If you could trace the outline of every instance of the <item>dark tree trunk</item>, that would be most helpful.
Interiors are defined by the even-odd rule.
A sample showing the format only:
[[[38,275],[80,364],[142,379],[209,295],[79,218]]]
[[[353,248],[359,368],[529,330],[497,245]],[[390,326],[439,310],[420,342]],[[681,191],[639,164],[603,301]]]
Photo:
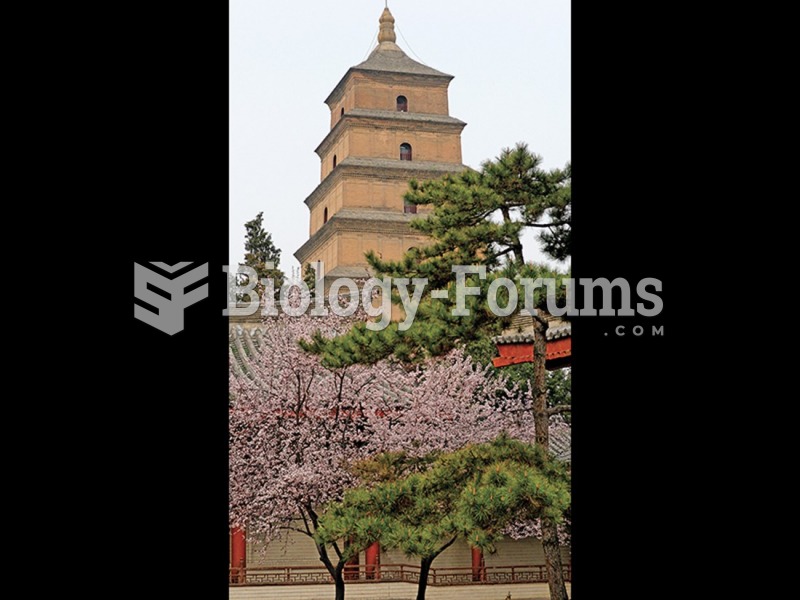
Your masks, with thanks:
[[[335,587],[335,600],[344,600],[345,596],[345,584],[343,576],[344,561],[340,559],[336,565],[333,564],[328,554],[327,549],[323,544],[316,544],[320,559],[323,563],[334,581]]]
[[[338,545],[334,541],[333,546],[339,561],[334,565],[329,556],[325,545],[315,543],[320,560],[325,566],[334,581],[335,587],[335,600],[344,600],[345,596],[345,585],[343,575],[345,561]],[[314,527],[314,531],[318,529],[318,516],[310,504],[307,504],[301,507],[301,515],[304,510]],[[304,515],[303,517],[306,527],[307,534],[314,540],[308,521]]]
[[[433,558],[426,558],[421,560],[421,566],[416,600],[425,600],[425,597],[429,574]]]
[[[535,427],[535,444],[547,451],[549,448],[549,416],[547,411],[546,358],[546,339],[547,323],[537,315],[534,319],[534,403],[533,408]],[[551,520],[542,518],[542,540],[548,576],[548,582],[551,600],[568,600],[563,574],[556,524]]]
[[[514,256],[514,262],[516,266],[520,268],[524,266],[524,262],[523,247],[518,235],[511,241],[510,246],[512,249]],[[512,221],[509,208],[502,206],[501,211],[505,223],[511,223]]]
[[[454,536],[440,548],[431,556],[427,558],[422,558],[421,563],[420,578],[418,584],[418,591],[416,600],[425,600],[425,595],[428,581],[428,577],[432,563],[441,553],[452,545],[456,540],[458,536]]]
[[[335,600],[344,600],[345,596],[345,583],[342,574],[342,570],[343,564],[340,563],[337,567],[334,580],[335,586]]]
[[[421,565],[420,576],[418,584],[418,591],[416,600],[425,600],[425,595],[430,571],[432,563],[441,553],[452,545],[456,540],[458,536],[454,536],[436,551],[436,553],[431,556],[421,560]]]
[[[565,582],[564,581],[560,550],[556,525],[551,519],[542,519],[542,542],[545,556],[549,587],[551,600],[568,600]]]

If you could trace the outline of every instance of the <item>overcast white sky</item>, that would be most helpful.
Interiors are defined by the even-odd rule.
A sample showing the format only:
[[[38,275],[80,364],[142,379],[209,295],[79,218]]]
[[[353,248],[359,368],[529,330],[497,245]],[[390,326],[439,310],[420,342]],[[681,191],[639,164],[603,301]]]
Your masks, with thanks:
[[[230,0],[230,265],[243,261],[244,223],[263,210],[265,226],[282,252],[280,266],[287,275],[299,264],[292,254],[308,239],[308,210],[303,201],[319,183],[320,164],[314,150],[329,130],[330,111],[323,101],[350,67],[364,60],[377,43],[378,22],[385,0],[300,0],[294,1]],[[558,0],[388,0],[396,21],[398,45],[413,59],[455,76],[449,87],[450,114],[468,123],[462,134],[463,163],[473,167],[519,141],[526,141],[533,151],[543,156],[545,167],[561,167],[571,158],[570,99],[570,1]],[[537,245],[532,234],[526,237],[527,260],[542,260],[541,254],[530,251]]]

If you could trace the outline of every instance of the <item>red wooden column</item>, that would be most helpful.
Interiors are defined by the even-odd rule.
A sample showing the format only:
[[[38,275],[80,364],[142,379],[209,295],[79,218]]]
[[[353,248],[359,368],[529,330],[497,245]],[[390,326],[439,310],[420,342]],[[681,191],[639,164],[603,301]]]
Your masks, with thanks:
[[[375,542],[365,549],[365,567],[366,579],[380,579],[380,542]]]
[[[231,533],[231,583],[245,583],[246,569],[246,535],[243,529],[238,528],[234,528]]]
[[[484,555],[481,549],[474,547],[472,549],[472,580],[476,582],[479,581],[485,581],[485,560]]]
[[[359,556],[357,553],[354,557],[345,563],[343,576],[344,580],[359,580]],[[350,540],[345,541],[345,547],[348,548],[351,544]]]

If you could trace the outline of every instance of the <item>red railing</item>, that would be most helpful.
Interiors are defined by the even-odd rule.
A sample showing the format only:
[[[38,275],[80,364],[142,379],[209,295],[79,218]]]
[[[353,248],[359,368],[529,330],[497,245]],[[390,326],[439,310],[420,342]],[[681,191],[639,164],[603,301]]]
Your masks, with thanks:
[[[428,577],[428,585],[432,586],[501,584],[518,583],[536,583],[547,582],[546,565],[514,565],[509,566],[461,567],[431,568]],[[230,568],[230,586],[329,584],[333,581],[325,566],[309,566],[264,567]],[[377,583],[383,581],[398,581],[418,583],[420,574],[420,566],[409,564],[381,564],[376,572],[374,565],[354,565],[346,567],[343,574],[346,583]],[[567,564],[563,566],[564,579],[571,582],[571,565]]]

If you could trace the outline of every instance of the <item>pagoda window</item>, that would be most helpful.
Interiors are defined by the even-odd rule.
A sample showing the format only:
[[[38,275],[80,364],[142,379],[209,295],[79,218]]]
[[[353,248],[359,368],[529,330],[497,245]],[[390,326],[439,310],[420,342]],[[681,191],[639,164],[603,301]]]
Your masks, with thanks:
[[[403,143],[400,147],[400,160],[404,160],[411,161],[412,159],[412,149],[411,145],[407,143]]]
[[[323,217],[323,224],[327,223],[328,219],[328,208],[326,207],[324,208]]]
[[[396,98],[396,110],[400,112],[408,112],[408,101],[406,97],[401,95]]]

